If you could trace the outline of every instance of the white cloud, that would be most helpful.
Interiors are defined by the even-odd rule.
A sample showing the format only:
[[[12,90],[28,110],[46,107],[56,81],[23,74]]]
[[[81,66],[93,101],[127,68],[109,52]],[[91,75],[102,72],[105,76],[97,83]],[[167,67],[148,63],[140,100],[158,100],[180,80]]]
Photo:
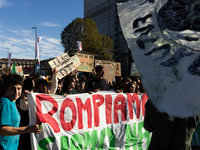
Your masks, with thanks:
[[[17,30],[5,29],[8,31],[18,35],[25,36],[30,36],[31,34],[31,30]]]
[[[14,30],[10,30],[8,31],[17,35],[17,36],[13,36],[9,36],[9,34],[4,35],[0,34],[0,51],[2,59],[7,57],[6,48],[7,46],[12,54],[12,58],[33,59],[34,59],[35,55],[34,51],[35,49],[35,41],[34,37],[28,36],[31,32],[32,31],[28,31],[22,30],[24,31]],[[57,57],[63,54],[63,50],[64,51],[62,46],[60,43],[60,39],[53,38],[49,37],[43,36],[42,40],[39,43],[39,49],[43,51],[41,51],[42,59],[45,59]],[[20,33],[20,35],[22,34],[23,36],[18,36]]]
[[[61,45],[60,43],[59,45],[59,40],[57,39],[44,37],[39,44],[39,49],[42,50],[41,55],[42,55],[42,59],[44,59],[44,57],[48,58],[52,58],[57,57],[63,54],[63,50],[64,51]]]
[[[5,6],[12,5],[8,3],[7,0],[0,0],[0,8],[3,8]]]
[[[52,22],[48,21],[40,24],[43,26],[52,27],[56,27],[60,26],[60,25],[54,22]]]
[[[60,46],[60,39],[50,38],[46,37],[42,37],[45,39],[49,42],[53,44],[59,44]]]

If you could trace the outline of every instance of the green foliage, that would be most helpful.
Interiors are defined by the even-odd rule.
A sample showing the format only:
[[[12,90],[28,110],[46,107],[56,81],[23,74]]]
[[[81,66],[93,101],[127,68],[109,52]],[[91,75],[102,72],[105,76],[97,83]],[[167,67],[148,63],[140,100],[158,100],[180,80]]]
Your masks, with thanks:
[[[77,18],[74,20],[69,24],[64,29],[61,33],[61,43],[65,49],[64,48],[64,52],[71,53],[75,52],[78,50],[77,41],[82,41],[82,50],[85,51],[101,55],[103,56],[103,59],[109,60],[113,60],[112,56],[114,55],[112,54],[113,48],[113,43],[112,39],[108,36],[104,36],[99,33],[95,21],[90,18],[83,18],[85,19],[79,18]]]
[[[85,18],[84,21],[84,31],[83,46],[83,50],[86,51],[98,54],[100,54],[99,52],[101,48],[102,43],[101,40],[101,35],[98,31],[98,29],[95,22],[93,22],[95,21],[89,18]]]
[[[104,59],[109,60],[113,60],[113,56],[115,54],[111,52],[115,49],[113,47],[114,45],[113,40],[108,36],[102,36],[102,51],[104,58]]]
[[[64,48],[64,52],[72,53],[77,51],[78,49],[77,45],[77,41],[82,41],[83,39],[83,35],[84,23],[82,19],[83,18],[77,18],[74,20],[69,24],[64,29],[61,33],[61,43],[65,49]]]

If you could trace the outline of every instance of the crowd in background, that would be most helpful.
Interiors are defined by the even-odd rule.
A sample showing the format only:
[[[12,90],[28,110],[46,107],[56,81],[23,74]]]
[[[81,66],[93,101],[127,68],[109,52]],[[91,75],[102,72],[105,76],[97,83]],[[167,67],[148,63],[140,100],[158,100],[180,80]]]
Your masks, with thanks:
[[[31,150],[30,133],[41,133],[42,129],[40,128],[41,122],[36,115],[36,124],[29,126],[29,110],[27,96],[31,92],[42,93],[56,95],[60,95],[66,97],[71,94],[87,93],[91,94],[95,92],[102,91],[109,91],[119,93],[135,93],[140,94],[145,92],[141,82],[140,77],[115,77],[114,81],[109,81],[104,78],[104,67],[100,65],[95,67],[95,73],[85,74],[83,72],[79,72],[75,71],[69,74],[62,79],[58,79],[57,74],[58,73],[57,69],[52,69],[52,76],[45,76],[39,75],[33,79],[30,75],[23,78],[19,74],[14,74],[4,75],[0,76],[0,149],[9,149],[15,145],[15,149],[22,150]],[[154,135],[158,136],[157,131],[163,137],[162,131],[159,124],[164,124],[163,127],[170,125],[180,128],[180,132],[177,137],[178,144],[172,144],[171,140],[167,139],[174,130],[171,130],[171,127],[166,131],[169,135],[163,142],[168,141],[168,147],[177,146],[188,147],[188,149],[191,149],[191,143],[192,135],[195,129],[198,122],[198,117],[182,118],[177,118],[172,121],[168,119],[169,115],[168,114],[159,112],[156,108],[154,108],[149,99],[145,106],[145,110],[144,127],[148,132],[153,132],[152,137],[154,137]],[[152,138],[149,148],[155,150],[152,147],[159,145],[163,146],[162,142],[157,142],[155,139],[157,138]],[[7,118],[11,118],[11,122],[14,120],[18,125],[13,126],[7,122]],[[153,129],[152,128],[156,121],[158,126]],[[155,112],[157,112],[157,116],[161,116],[159,119],[154,117],[155,116]],[[147,104],[151,104],[152,108],[148,108]],[[7,109],[11,106],[13,110]],[[152,115],[151,112],[154,110],[155,111]],[[187,123],[178,123],[181,121]],[[11,113],[15,109],[15,113]],[[16,138],[12,138],[12,136],[16,136]],[[7,137],[11,137],[9,141]],[[171,149],[170,147],[165,150]],[[152,118],[147,116],[153,116]],[[152,123],[152,120],[156,120]],[[184,134],[186,130],[188,132]],[[161,147],[156,149],[162,149]],[[10,111],[10,115],[8,115]]]
[[[57,87],[55,93],[50,92],[50,88],[52,84],[52,80],[54,82],[52,79],[53,76],[41,76],[37,77],[34,79],[30,76],[26,76],[24,79],[24,84],[23,89],[35,92],[44,93],[54,94],[59,95],[63,95],[62,91],[66,91],[68,89],[68,85],[73,84],[73,89],[77,92],[72,94],[84,93],[88,93],[88,85],[94,78],[95,80],[96,74],[94,73],[89,73],[84,74],[83,72],[77,72],[75,71],[61,79],[57,81]],[[113,81],[108,81],[107,79],[108,87],[107,91],[112,91],[124,93],[135,93],[139,94],[145,92],[143,87],[139,76],[134,76],[130,77],[126,76],[124,77],[118,76],[117,75]],[[47,88],[47,91],[38,91],[39,85],[43,83]],[[3,78],[7,75],[4,75],[0,76],[0,86],[3,81]],[[2,92],[0,96],[2,96]]]
[[[36,92],[41,93],[61,95],[66,96],[70,94],[88,93],[92,94],[94,92],[103,91],[101,90],[111,91],[119,93],[135,93],[139,94],[145,92],[142,85],[141,81],[139,77],[115,77],[114,81],[109,81],[103,78],[104,70],[103,66],[95,66],[95,73],[86,73],[74,71],[68,75],[61,79],[57,79],[57,69],[52,69],[52,76],[43,76],[39,75],[34,78],[30,76],[24,77],[21,95],[16,101],[16,105],[18,110],[21,117],[20,126],[28,126],[29,122],[28,105],[27,95],[31,92]],[[30,133],[28,132],[20,135],[18,150],[31,149],[30,137]],[[0,97],[4,96],[6,91],[5,90],[3,82],[7,75],[0,75]],[[35,123],[40,124],[40,121]]]

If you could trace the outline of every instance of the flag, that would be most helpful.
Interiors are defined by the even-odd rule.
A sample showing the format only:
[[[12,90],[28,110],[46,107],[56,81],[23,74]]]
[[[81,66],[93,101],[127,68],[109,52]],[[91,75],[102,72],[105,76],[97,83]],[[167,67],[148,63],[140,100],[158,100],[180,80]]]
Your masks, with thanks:
[[[8,63],[8,67],[10,67],[11,59],[11,54],[13,53],[9,53]]]
[[[78,51],[82,51],[82,42],[81,41],[77,41],[78,49]]]
[[[42,37],[43,36],[38,36],[37,39],[36,47],[36,51],[35,52],[38,59],[38,63],[40,64],[40,60],[39,51],[39,47],[38,43],[41,41]]]
[[[10,73],[16,73],[15,61],[14,61],[12,69]]]

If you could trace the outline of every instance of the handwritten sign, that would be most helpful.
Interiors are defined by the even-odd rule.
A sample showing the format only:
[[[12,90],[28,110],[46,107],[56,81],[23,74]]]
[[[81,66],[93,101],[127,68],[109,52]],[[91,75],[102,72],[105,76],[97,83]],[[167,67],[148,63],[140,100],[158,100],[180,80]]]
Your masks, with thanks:
[[[87,72],[93,72],[94,66],[94,55],[90,55],[81,53],[77,53],[77,55],[81,63],[82,64],[78,67],[78,71]]]
[[[108,61],[102,60],[95,60],[95,65],[100,64],[98,65],[103,65],[107,66],[107,64],[110,64],[114,66],[115,77],[116,76],[121,76],[121,63],[119,62]]]
[[[60,80],[62,78],[74,70],[81,64],[77,56],[78,55],[75,55],[71,57],[68,57],[70,56],[66,53],[48,62],[51,67],[51,68],[55,68],[55,66],[58,70],[58,74],[57,75]]]
[[[95,65],[100,65],[104,66],[104,70],[105,68],[104,72],[104,76],[103,77],[109,81],[107,82],[112,82],[115,78],[115,72],[114,68],[115,70],[114,65],[115,65],[113,61],[111,64],[111,61],[105,61],[99,60],[95,60]]]
[[[121,63],[119,62],[114,62],[115,66],[114,64],[115,72],[115,76],[121,76]]]
[[[134,61],[139,71],[143,86],[148,96],[152,101],[157,109],[162,112],[165,112],[173,116],[184,117],[196,116],[200,114],[200,69],[200,26],[196,26],[194,19],[200,17],[193,11],[196,11],[194,2],[192,0],[188,3],[180,4],[181,8],[190,9],[190,10],[177,10],[179,3],[174,3],[167,0],[165,2],[157,1],[147,1],[136,0],[124,3],[118,5],[118,13],[123,33],[126,39]],[[181,11],[181,15],[186,17],[180,20],[177,18]],[[185,23],[190,22],[190,27]]]
[[[16,74],[17,73],[22,76],[23,76],[23,72],[21,64],[20,66],[15,66],[16,70]]]
[[[61,150],[68,149],[72,150],[79,149],[89,149],[93,150],[100,149],[135,149],[133,150],[142,149],[147,149],[150,142],[151,134],[145,130],[143,124],[145,109],[144,105],[149,98],[144,94],[139,95],[135,94],[119,94],[112,92],[100,92],[91,95],[87,93],[81,94],[73,94],[66,97],[58,95],[53,95],[33,93],[29,94],[28,96],[30,123],[31,125],[36,123],[36,114],[43,125],[43,129],[42,133],[38,134],[31,133],[31,137],[32,149],[37,150],[47,149],[56,150]]]
[[[105,70],[104,69],[104,74],[103,78],[108,80],[108,82],[112,82],[115,78],[115,74],[114,65],[112,64],[105,64],[101,66],[104,66]]]

